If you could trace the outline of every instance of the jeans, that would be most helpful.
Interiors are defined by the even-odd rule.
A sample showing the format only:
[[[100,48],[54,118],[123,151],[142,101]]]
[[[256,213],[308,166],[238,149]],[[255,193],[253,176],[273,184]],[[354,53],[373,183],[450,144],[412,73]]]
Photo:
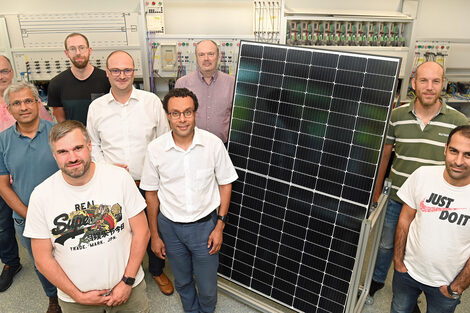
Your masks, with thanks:
[[[13,222],[12,214],[12,210],[0,196],[0,259],[5,265],[14,266],[19,265],[20,261],[18,250],[18,246],[17,241],[15,235],[15,230]]]
[[[149,263],[149,272],[150,272],[152,276],[159,276],[163,273],[163,269],[165,266],[165,260],[158,257],[157,257],[151,249],[151,239],[150,239],[147,246],[146,250],[148,255]],[[145,191],[139,188],[141,194],[145,199]],[[147,211],[145,208],[145,213],[148,219]]]
[[[396,227],[398,222],[402,207],[402,204],[389,198],[387,205],[380,243],[378,250],[373,276],[373,280],[380,283],[384,283],[386,279],[389,269],[393,259],[394,245],[394,240]]]
[[[175,287],[179,294],[181,299],[184,311],[193,313],[202,312],[214,312],[217,301],[217,272],[219,261],[218,253],[213,255],[208,254],[211,248],[207,248],[208,237],[215,227],[217,220],[216,212],[214,210],[210,220],[201,223],[183,224],[175,223],[168,219],[160,213],[158,216],[158,224],[161,237],[165,245],[166,253],[175,278]]]
[[[454,313],[456,306],[460,303],[460,299],[455,300],[447,297],[443,294],[441,292],[439,287],[433,287],[420,283],[415,280],[407,273],[402,273],[394,270],[393,283],[392,282],[393,295],[390,313],[411,313],[415,307],[417,302],[417,299],[421,292],[425,293],[427,305],[427,313]]]
[[[25,219],[20,218],[16,215],[13,219],[14,221],[14,225],[16,233],[20,242],[26,250],[27,250],[33,261],[33,266],[45,292],[48,297],[57,297],[57,291],[56,287],[49,282],[37,269],[34,263],[34,259],[31,246],[31,239],[23,236],[25,225]]]

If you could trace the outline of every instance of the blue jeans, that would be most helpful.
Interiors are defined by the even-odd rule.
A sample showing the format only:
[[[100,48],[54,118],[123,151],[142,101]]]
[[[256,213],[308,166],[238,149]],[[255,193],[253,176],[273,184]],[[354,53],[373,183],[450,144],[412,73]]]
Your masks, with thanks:
[[[15,235],[15,230],[13,222],[12,214],[12,210],[0,196],[0,259],[5,265],[14,266],[18,265],[20,262],[18,251],[18,246],[17,241]]]
[[[34,259],[31,246],[31,239],[23,236],[25,225],[25,219],[21,218],[15,214],[14,218],[13,216],[15,230],[18,237],[18,239],[25,249],[27,250],[33,261],[33,266],[45,292],[48,297],[57,297],[57,291],[56,287],[49,282],[37,269],[34,263]]]
[[[386,279],[389,269],[393,259],[394,245],[394,240],[396,227],[398,222],[402,207],[402,204],[389,198],[387,205],[380,243],[378,250],[373,276],[373,280],[377,282],[384,283]]]
[[[439,287],[433,287],[422,284],[415,280],[407,273],[402,273],[394,270],[393,283],[392,282],[393,295],[390,313],[411,313],[415,307],[417,302],[417,299],[421,292],[425,293],[427,305],[427,313],[454,313],[456,306],[460,303],[460,299],[454,300],[442,294]]]
[[[210,220],[200,223],[184,224],[174,223],[161,214],[158,215],[158,222],[159,232],[165,245],[166,253],[175,278],[175,287],[179,294],[181,299],[184,311],[193,313],[204,312],[214,312],[217,300],[217,272],[219,261],[218,253],[213,255],[209,254],[210,248],[207,247],[208,237],[215,227],[218,219],[214,210]]]

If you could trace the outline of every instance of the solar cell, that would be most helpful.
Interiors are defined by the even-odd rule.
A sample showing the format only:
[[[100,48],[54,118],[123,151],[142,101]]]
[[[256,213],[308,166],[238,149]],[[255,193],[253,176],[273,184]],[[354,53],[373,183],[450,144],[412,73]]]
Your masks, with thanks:
[[[225,230],[224,243],[220,253],[219,274],[233,281],[297,311],[320,312],[344,312],[356,257],[362,220],[366,217],[374,185],[400,64],[400,59],[385,57],[248,42],[241,42],[228,148],[229,153],[240,177],[234,184],[229,214],[230,218]]]

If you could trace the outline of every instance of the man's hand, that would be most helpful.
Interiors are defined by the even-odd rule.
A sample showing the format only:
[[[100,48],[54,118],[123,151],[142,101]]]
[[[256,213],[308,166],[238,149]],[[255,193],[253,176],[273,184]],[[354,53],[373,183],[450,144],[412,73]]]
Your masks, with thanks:
[[[127,170],[128,172],[129,170],[128,165],[120,163],[114,163],[115,166],[121,167]]]
[[[113,288],[109,297],[110,297],[106,303],[106,305],[111,306],[117,306],[127,302],[128,299],[132,291],[132,286],[130,286],[121,281]]]
[[[100,305],[104,305],[112,298],[109,295],[105,296],[109,291],[110,290],[92,290],[87,292],[83,292],[75,299],[74,300],[78,303],[86,305],[93,305],[95,306]]]
[[[216,226],[209,236],[208,241],[208,248],[212,247],[210,251],[209,252],[210,255],[216,254],[220,249],[223,242],[223,229]]]
[[[444,286],[440,286],[440,290],[442,294],[448,298],[452,298],[447,289],[448,285],[442,285]]]
[[[394,260],[394,267],[397,271],[401,273],[404,273],[408,272],[408,271],[403,261],[400,261]]]
[[[151,241],[151,248],[153,252],[154,252],[156,256],[162,259],[165,259],[166,257],[166,253],[165,246],[161,238],[159,237],[155,238],[152,238]]]

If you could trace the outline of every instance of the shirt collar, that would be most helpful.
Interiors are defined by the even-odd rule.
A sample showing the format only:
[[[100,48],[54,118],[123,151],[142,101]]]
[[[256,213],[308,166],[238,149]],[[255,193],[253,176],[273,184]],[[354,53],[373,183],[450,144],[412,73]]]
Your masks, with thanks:
[[[141,100],[137,92],[135,87],[133,85],[131,94],[126,104],[122,104],[125,105],[126,105],[131,101],[129,100],[134,99],[138,101]],[[115,102],[121,104],[117,101],[116,101],[111,91],[111,89],[109,93],[105,95],[105,101],[108,103]]]
[[[436,116],[442,113],[443,114],[447,114],[449,109],[448,108],[446,102],[440,96],[439,100],[441,101],[441,106],[440,110],[436,115]],[[411,113],[416,116],[416,114],[414,108],[416,97],[410,103],[408,108],[408,112]]]
[[[216,81],[218,77],[219,74],[217,73],[220,71],[216,70],[214,74],[211,77],[211,83]],[[204,78],[201,72],[199,71],[197,71],[200,81],[201,79],[204,83],[208,84],[207,83]]]
[[[199,145],[204,146],[204,144],[201,138],[200,130],[196,127],[195,126],[193,140],[190,146],[187,151],[191,150],[194,146]],[[168,151],[172,149],[172,148],[179,151],[183,150],[175,144],[172,134],[172,129],[169,134],[168,139],[165,145],[165,149],[163,150]]]
[[[40,118],[38,129],[37,128],[36,135],[39,133],[40,133],[44,130],[46,125],[45,126],[45,121]],[[15,124],[13,126],[13,130],[14,132],[18,137],[23,136],[18,130],[17,127],[17,122],[15,122]]]

